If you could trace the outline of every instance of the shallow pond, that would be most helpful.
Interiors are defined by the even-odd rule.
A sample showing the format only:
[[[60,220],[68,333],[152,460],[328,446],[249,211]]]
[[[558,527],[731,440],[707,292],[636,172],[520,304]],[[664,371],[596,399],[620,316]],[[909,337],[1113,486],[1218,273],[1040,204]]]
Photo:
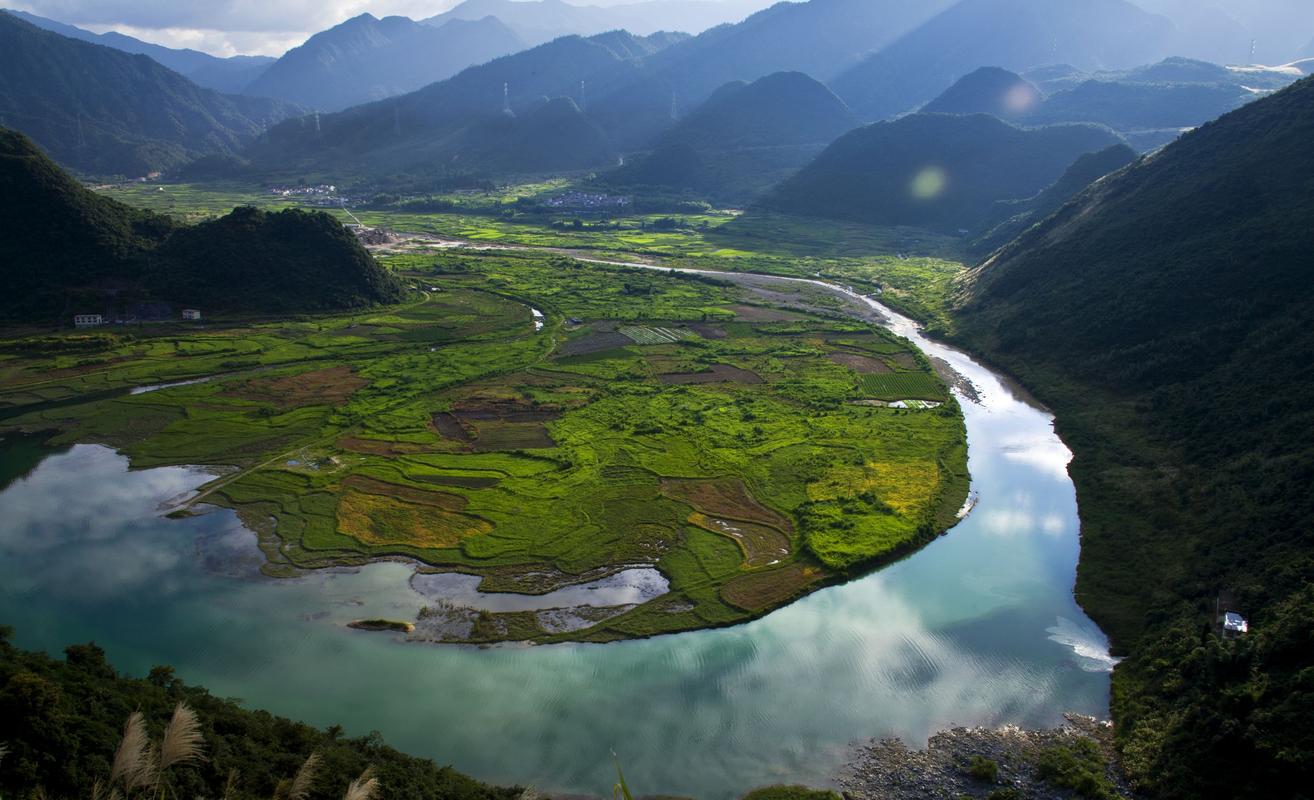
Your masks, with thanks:
[[[1105,714],[1109,692],[1107,642],[1071,598],[1079,543],[1074,490],[1065,468],[1071,455],[1054,433],[1050,416],[1017,400],[998,378],[957,351],[922,340],[911,322],[891,314],[892,326],[972,381],[980,402],[964,402],[977,504],[960,526],[915,555],[858,581],[823,590],[749,625],[620,644],[479,649],[407,644],[398,635],[347,630],[345,623],[364,618],[411,619],[428,600],[411,585],[412,568],[392,562],[280,581],[260,578],[254,537],[226,510],[178,521],[161,518],[161,508],[209,479],[201,469],[172,468],[129,471],[125,458],[90,444],[36,455],[24,439],[0,443],[0,609],[0,622],[17,626],[19,644],[57,652],[70,643],[96,640],[121,670],[141,675],[154,664],[173,664],[183,679],[259,707],[321,725],[340,723],[355,735],[378,729],[389,743],[492,781],[605,795],[614,779],[609,751],[617,750],[635,791],[727,799],[756,785],[780,782],[825,783],[847,759],[855,742],[895,734],[919,743],[940,727],[964,724],[1054,725],[1065,711]]]

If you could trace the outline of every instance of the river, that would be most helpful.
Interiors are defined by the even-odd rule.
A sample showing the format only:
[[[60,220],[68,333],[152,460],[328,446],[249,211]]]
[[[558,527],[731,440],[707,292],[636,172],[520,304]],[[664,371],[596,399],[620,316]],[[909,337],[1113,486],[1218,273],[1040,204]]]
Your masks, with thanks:
[[[1056,725],[1065,711],[1104,716],[1108,707],[1110,658],[1106,639],[1071,597],[1079,546],[1075,491],[1065,469],[1071,454],[1054,433],[1052,417],[1015,396],[1003,380],[962,353],[923,338],[914,322],[865,300],[886,315],[888,326],[972,381],[977,400],[960,397],[966,418],[977,506],[959,526],[915,555],[859,580],[822,590],[749,625],[618,644],[475,648],[407,644],[392,634],[347,630],[346,622],[367,617],[412,618],[425,599],[409,585],[410,566],[387,562],[282,581],[261,578],[255,537],[226,509],[179,521],[162,518],[161,509],[213,477],[198,468],[129,469],[124,457],[95,444],[42,452],[21,438],[0,443],[0,620],[17,627],[19,645],[58,652],[71,643],[96,640],[120,670],[141,675],[154,664],[173,664],[183,679],[258,707],[319,725],[342,724],[354,735],[378,729],[390,744],[488,780],[575,793],[606,794],[615,778],[609,752],[618,752],[635,793],[729,799],[755,786],[783,782],[825,785],[867,737],[900,736],[920,745],[935,730],[954,725]]]

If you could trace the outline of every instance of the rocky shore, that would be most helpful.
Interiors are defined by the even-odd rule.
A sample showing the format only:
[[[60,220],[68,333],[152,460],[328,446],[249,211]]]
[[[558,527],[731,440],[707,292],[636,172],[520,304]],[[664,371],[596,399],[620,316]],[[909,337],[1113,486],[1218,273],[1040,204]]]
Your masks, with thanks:
[[[1112,738],[1111,724],[1088,717],[1067,714],[1065,726],[1050,730],[1025,730],[1014,727],[955,729],[935,734],[924,750],[913,750],[897,738],[875,741],[863,747],[856,760],[846,767],[836,783],[846,800],[959,800],[963,798],[1009,800],[1063,800],[1088,796],[1054,784],[1043,775],[1039,765],[1042,754],[1054,748],[1072,748],[1081,738],[1096,741],[1108,764]],[[1103,770],[1113,793],[1105,797],[1133,797],[1117,770],[1108,765]],[[972,770],[974,756],[980,762],[991,762],[998,770],[991,780],[988,765]]]

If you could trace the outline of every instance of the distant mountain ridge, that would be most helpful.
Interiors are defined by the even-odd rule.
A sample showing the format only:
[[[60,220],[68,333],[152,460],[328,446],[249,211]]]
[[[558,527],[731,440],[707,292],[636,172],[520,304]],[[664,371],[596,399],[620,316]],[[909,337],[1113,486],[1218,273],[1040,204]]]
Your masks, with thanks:
[[[566,35],[590,36],[614,30],[626,30],[637,36],[645,36],[662,31],[680,31],[695,34],[719,24],[737,22],[762,4],[753,0],[725,0],[718,2],[703,0],[650,0],[607,6],[567,3],[560,0],[465,0],[448,11],[420,21],[426,24],[439,27],[453,20],[475,21],[493,15],[513,30],[530,46],[541,44]],[[672,23],[676,20],[693,24]]]
[[[927,227],[950,233],[974,230],[987,222],[993,202],[1030,197],[1052,184],[1082,155],[1121,143],[1120,138],[1104,126],[1064,125],[1021,129],[990,115],[915,114],[890,122],[875,123],[850,132],[831,145],[817,159],[766,196],[760,204],[767,208],[810,216],[833,218],[886,226]]]
[[[524,42],[509,28],[492,16],[472,21],[454,20],[441,27],[426,26],[403,17],[376,18],[369,14],[363,14],[316,35],[279,58],[244,90],[248,94],[281,98],[316,110],[332,111],[408,92],[447,78],[468,67],[523,49]]]
[[[221,58],[192,49],[175,49],[143,41],[114,31],[98,34],[70,25],[22,11],[4,9],[0,12],[11,14],[38,27],[68,37],[113,48],[128,53],[146,55],[166,67],[183,75],[203,87],[226,93],[239,93],[276,59],[265,56],[237,56]]]
[[[200,87],[147,57],[72,39],[40,29],[10,14],[0,14],[0,115],[9,126],[28,134],[62,163],[91,174],[140,176],[155,170],[168,170],[207,153],[234,152],[260,134],[266,127],[300,111],[296,106],[277,100],[224,95]]]
[[[44,155],[30,139],[15,131],[0,128],[0,196],[4,197],[6,225],[0,228],[0,276],[7,290],[0,297],[0,319],[67,324],[72,313],[96,312],[134,302],[171,302],[224,311],[326,310],[398,301],[403,295],[399,284],[364,251],[353,235],[327,214],[296,211],[269,214],[255,209],[238,209],[217,221],[186,227],[153,212],[134,209],[87,190]]]
[[[964,0],[879,51],[837,78],[830,85],[865,120],[879,120],[913,110],[946,90],[962,77],[982,66],[995,66],[1016,71],[1044,64],[1067,63],[1082,69],[1130,67],[1164,58],[1174,28],[1170,20],[1146,12],[1124,0]]]

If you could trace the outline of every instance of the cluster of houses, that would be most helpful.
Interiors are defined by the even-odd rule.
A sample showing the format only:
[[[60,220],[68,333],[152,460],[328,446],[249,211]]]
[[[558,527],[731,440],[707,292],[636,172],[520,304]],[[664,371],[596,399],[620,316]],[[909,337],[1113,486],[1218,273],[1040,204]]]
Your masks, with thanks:
[[[125,325],[149,321],[163,321],[171,317],[171,313],[166,305],[162,315],[159,303],[155,305],[134,309],[134,313],[127,314],[107,320],[105,314],[76,314],[73,318],[74,327],[80,329],[100,327],[109,324]],[[181,320],[194,322],[202,320],[202,312],[197,309],[188,308],[181,311]]]
[[[272,195],[284,197],[321,196],[333,195],[336,191],[336,186],[322,184],[314,186],[272,186],[269,190]]]
[[[631,197],[578,191],[570,191],[544,200],[543,204],[549,208],[573,211],[597,211],[622,210],[629,207],[632,202]]]

